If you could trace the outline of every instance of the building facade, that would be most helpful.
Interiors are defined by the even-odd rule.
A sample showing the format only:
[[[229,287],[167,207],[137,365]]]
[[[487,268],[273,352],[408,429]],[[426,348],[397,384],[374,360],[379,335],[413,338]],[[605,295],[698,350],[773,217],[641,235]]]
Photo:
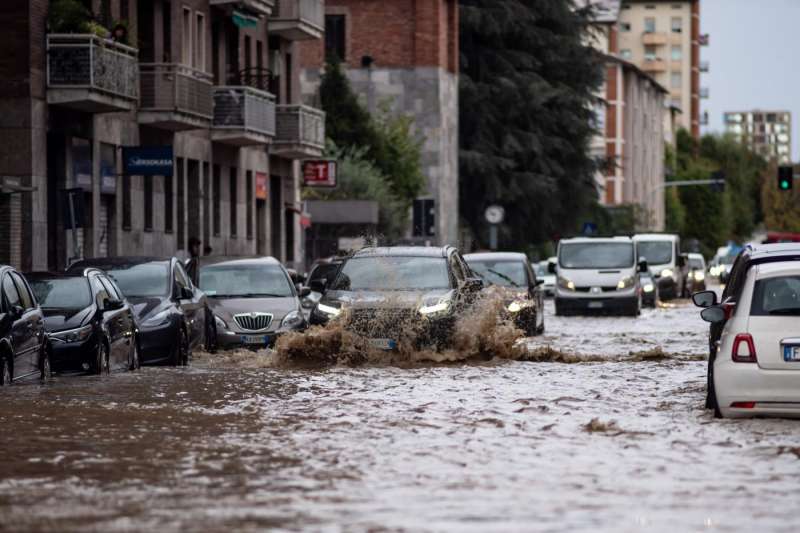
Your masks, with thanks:
[[[738,141],[750,147],[753,151],[769,160],[773,160],[782,165],[787,165],[792,163],[791,143],[792,139],[792,126],[791,113],[787,111],[770,111],[755,110],[740,112],[724,112],[725,131],[735,136]]]
[[[0,175],[3,179],[0,208],[9,222],[0,228],[0,262],[32,270],[61,269],[79,257],[126,255],[169,255],[185,253],[191,239],[198,239],[207,253],[272,255],[291,264],[301,258],[299,175],[301,158],[321,156],[324,145],[324,116],[319,110],[300,104],[298,42],[322,38],[324,0],[81,0],[105,28],[124,27],[126,35],[114,41],[94,34],[62,32],[48,25],[48,0],[5,0],[0,7],[0,17],[11,30],[0,37],[6,49],[19,51],[0,60],[0,72],[8,82],[0,88]],[[171,147],[174,155],[173,176],[122,175],[124,147]]]
[[[621,0],[618,22],[618,54],[621,59],[631,62],[650,75],[661,85],[669,89],[669,104],[680,109],[679,125],[691,132],[694,137],[699,137],[702,120],[700,100],[708,96],[707,90],[700,88],[700,72],[708,70],[708,63],[700,63],[700,46],[708,43],[708,35],[700,35],[700,0]]]
[[[317,102],[321,72],[325,58],[334,53],[341,60],[353,88],[362,98],[363,103],[373,114],[386,105],[392,113],[411,115],[416,133],[423,139],[422,156],[422,169],[427,179],[427,190],[414,204],[413,223],[407,234],[413,240],[442,244],[458,242],[458,0],[326,0],[326,35],[323,43],[308,43],[303,47],[301,80],[303,97],[306,102]]]

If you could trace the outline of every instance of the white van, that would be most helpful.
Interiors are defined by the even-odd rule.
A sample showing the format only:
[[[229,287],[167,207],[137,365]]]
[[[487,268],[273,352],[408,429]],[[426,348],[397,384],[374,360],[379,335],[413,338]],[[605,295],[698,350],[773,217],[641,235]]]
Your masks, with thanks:
[[[564,239],[559,242],[555,269],[557,276],[555,294],[556,315],[562,315],[590,311],[608,312],[636,316],[640,314],[642,301],[639,272],[646,270],[647,265],[638,263],[635,242],[628,237],[615,237],[611,238],[578,238]]]
[[[638,258],[646,260],[652,275],[658,286],[660,299],[664,300],[683,297],[685,290],[685,274],[684,269],[685,259],[680,252],[680,239],[678,235],[670,234],[637,234],[632,238],[637,245]]]

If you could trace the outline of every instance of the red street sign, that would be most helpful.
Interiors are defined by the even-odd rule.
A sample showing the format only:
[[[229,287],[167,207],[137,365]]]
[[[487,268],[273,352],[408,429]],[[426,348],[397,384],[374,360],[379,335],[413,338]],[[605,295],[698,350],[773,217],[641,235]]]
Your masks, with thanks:
[[[312,220],[309,214],[305,213],[301,215],[300,219],[300,223],[301,227],[308,229],[312,224]]]
[[[310,187],[318,187],[335,188],[337,184],[337,165],[336,161],[326,160],[307,160],[303,162],[303,169],[304,185]]]

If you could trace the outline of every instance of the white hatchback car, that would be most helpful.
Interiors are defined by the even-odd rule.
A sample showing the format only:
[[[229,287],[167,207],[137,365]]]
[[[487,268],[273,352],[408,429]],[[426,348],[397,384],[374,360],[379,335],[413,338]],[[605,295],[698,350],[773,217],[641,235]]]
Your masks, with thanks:
[[[703,319],[714,324],[724,324],[713,364],[713,386],[719,411],[723,417],[773,416],[800,417],[800,260],[787,258],[782,260],[754,264],[748,269],[736,303],[715,305],[715,296],[709,291],[695,295],[696,303],[702,304],[703,294],[707,299],[706,304],[712,304],[701,312]]]

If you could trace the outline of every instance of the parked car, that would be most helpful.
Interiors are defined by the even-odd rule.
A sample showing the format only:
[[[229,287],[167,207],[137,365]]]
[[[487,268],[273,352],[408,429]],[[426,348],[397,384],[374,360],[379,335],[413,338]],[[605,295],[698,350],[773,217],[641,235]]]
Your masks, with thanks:
[[[560,240],[558,247],[558,262],[554,267],[557,280],[555,299],[555,308],[557,316],[584,312],[602,312],[638,316],[641,311],[642,301],[639,274],[647,269],[647,261],[637,261],[636,243],[627,237],[597,238],[582,237]]]
[[[640,272],[639,277],[642,293],[642,305],[645,307],[656,308],[660,300],[658,286],[649,271],[645,272]]]
[[[689,253],[687,256],[687,262],[688,272],[686,280],[686,295],[689,296],[696,292],[702,291],[706,289],[706,269],[707,269],[704,257],[698,253]]]
[[[213,348],[215,333],[213,317],[206,296],[192,283],[180,262],[174,258],[132,257],[113,257],[88,259],[77,262],[68,269],[68,273],[79,273],[90,267],[98,268],[106,272],[116,283],[133,306],[139,330],[139,357],[142,364],[166,363],[178,366],[188,364],[191,351],[205,343],[207,348]]]
[[[668,234],[637,234],[632,238],[637,247],[638,258],[646,260],[651,273],[659,288],[660,297],[665,300],[682,297],[684,294],[686,281],[685,264],[685,257],[680,254],[680,239],[678,235]]]
[[[556,265],[557,258],[553,257],[545,261],[541,261],[537,264],[536,273],[537,280],[541,280],[542,282],[541,287],[546,297],[553,297],[555,294],[556,276],[550,271],[550,264]]]
[[[304,287],[298,290],[289,273],[277,260],[271,257],[255,258],[204,258],[200,264],[200,287],[206,294],[216,322],[217,344],[220,348],[243,346],[251,348],[272,347],[278,336],[286,332],[303,330],[308,326],[301,307],[300,298],[310,293],[309,289]]]
[[[737,257],[719,303],[715,291],[698,292],[693,297],[694,304],[704,308],[701,317],[710,323],[710,349],[707,406],[714,409],[716,416],[731,417],[764,416],[785,416],[800,417],[800,272],[800,243],[747,246]]]
[[[13,382],[33,377],[38,377],[44,380],[49,379],[51,372],[51,347],[45,328],[43,314],[31,289],[24,276],[9,266],[0,266],[0,285],[2,289],[2,304],[0,316],[0,386],[8,386]]]
[[[312,280],[324,280],[329,287],[335,278],[339,268],[344,261],[344,257],[340,256],[319,259],[313,263],[306,278],[306,285],[310,286]],[[313,309],[320,299],[322,294],[313,290],[301,300],[304,308],[309,309]]]
[[[491,285],[502,287],[507,295],[505,304],[507,313],[514,321],[516,326],[530,336],[544,333],[544,295],[541,287],[542,283],[534,273],[525,255],[521,253],[476,253],[464,255],[464,258],[473,273],[482,279],[485,285]]]
[[[81,369],[95,374],[108,373],[112,370],[122,368],[133,370],[139,367],[138,334],[133,309],[114,282],[102,271],[88,267],[84,272],[71,274],[46,272],[29,274],[28,280],[44,314],[45,327],[51,340],[53,369],[62,370]]]
[[[374,347],[389,350],[396,349],[411,329],[416,347],[444,348],[450,345],[456,320],[475,299],[484,285],[480,278],[472,277],[470,269],[455,247],[425,247],[399,246],[367,248],[358,251],[344,261],[330,287],[324,278],[311,280],[311,289],[324,294],[310,315],[312,324],[325,324],[340,315],[346,327],[367,338]]]

